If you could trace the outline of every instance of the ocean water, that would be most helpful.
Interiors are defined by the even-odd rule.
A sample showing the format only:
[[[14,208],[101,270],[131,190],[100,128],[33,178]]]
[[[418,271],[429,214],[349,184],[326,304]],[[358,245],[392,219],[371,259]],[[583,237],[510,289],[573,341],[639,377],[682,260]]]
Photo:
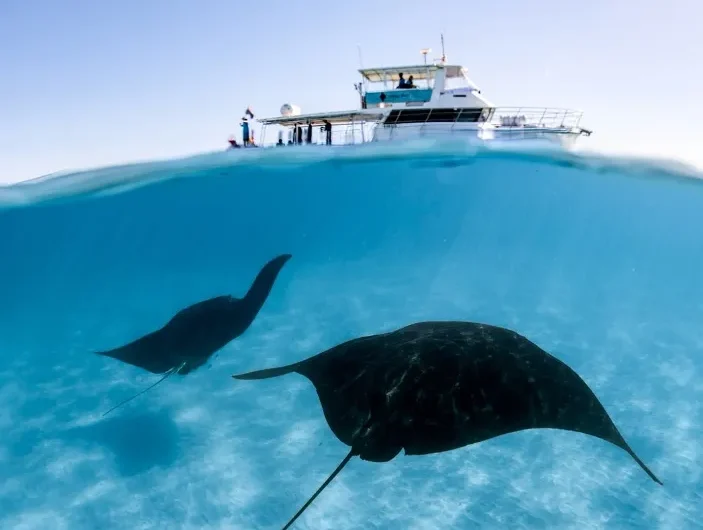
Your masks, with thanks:
[[[424,143],[371,147],[250,150],[55,175],[0,190],[0,528],[21,530],[256,529],[280,529],[349,451],[328,429],[312,384],[297,374],[261,381],[236,381],[230,375],[300,360],[346,340],[424,320],[470,320],[511,327],[572,366],[594,390],[631,446],[665,484],[655,485],[623,450],[578,433],[544,430],[520,432],[442,454],[398,457],[384,465],[354,459],[296,522],[294,529],[462,529],[467,528],[682,529],[703,527],[703,183],[695,172],[671,165],[532,149],[478,149],[464,145]],[[252,326],[203,367],[184,377],[174,376],[104,418],[104,411],[160,378],[92,352],[116,347],[164,325],[180,308],[216,295],[243,296],[263,263],[284,252],[292,254]]]

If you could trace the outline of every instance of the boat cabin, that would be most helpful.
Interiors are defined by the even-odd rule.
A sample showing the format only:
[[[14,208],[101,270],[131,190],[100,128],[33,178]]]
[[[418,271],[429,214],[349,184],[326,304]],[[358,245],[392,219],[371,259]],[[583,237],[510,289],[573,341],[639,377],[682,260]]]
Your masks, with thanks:
[[[483,108],[493,106],[481,96],[479,88],[469,79],[465,68],[459,65],[446,65],[442,63],[429,64],[360,69],[362,80],[356,87],[361,99],[361,107],[364,109],[396,107],[415,107],[429,105],[435,106]]]

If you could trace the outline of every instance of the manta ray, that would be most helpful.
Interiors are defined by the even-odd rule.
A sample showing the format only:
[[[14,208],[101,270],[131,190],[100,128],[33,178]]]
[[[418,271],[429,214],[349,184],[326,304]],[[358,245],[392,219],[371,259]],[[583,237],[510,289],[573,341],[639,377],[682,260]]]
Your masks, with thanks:
[[[289,528],[293,523],[354,456],[373,462],[388,462],[402,451],[407,455],[423,455],[448,451],[526,429],[557,429],[577,432],[599,438],[627,452],[654,482],[663,484],[629,446],[594,393],[574,370],[515,331],[491,325],[470,322],[441,321],[416,323],[394,331],[350,340],[297,363],[232,376],[240,380],[257,380],[297,373],[310,380],[317,392],[327,424],[338,439],[352,449],[329,477],[284,527]]]
[[[291,258],[291,254],[283,254],[269,261],[259,272],[249,290],[242,299],[227,295],[219,296],[193,304],[179,311],[161,328],[115,349],[95,352],[99,355],[112,358],[156,374],[165,374],[162,378],[148,388],[124,401],[107,411],[105,415],[116,408],[149,390],[173,374],[185,375],[195,370],[206,363],[212,355],[234,339],[240,336],[249,328],[265,302],[282,267]]]

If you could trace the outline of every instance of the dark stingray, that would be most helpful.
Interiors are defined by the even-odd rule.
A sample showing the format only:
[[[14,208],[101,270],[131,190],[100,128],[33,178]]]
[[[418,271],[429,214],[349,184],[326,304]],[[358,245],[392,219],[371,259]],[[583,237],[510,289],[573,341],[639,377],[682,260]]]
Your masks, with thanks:
[[[496,326],[466,322],[421,322],[391,332],[350,340],[295,364],[232,376],[241,380],[265,379],[295,372],[308,378],[315,387],[327,422],[336,437],[352,449],[330,476],[284,528],[288,528],[342,469],[354,455],[371,462],[388,462],[403,450],[406,455],[421,455],[448,451],[521,430],[543,428],[574,431],[597,437],[625,450],[655,482],[662,484],[628,445],[591,389],[571,368],[516,332]]]
[[[252,323],[266,300],[283,265],[292,257],[288,253],[277,257],[267,263],[258,274],[246,295],[241,299],[226,295],[213,298],[191,305],[181,310],[162,328],[115,349],[96,353],[100,355],[110,357],[143,369],[155,374],[166,374],[161,379],[143,391],[110,409],[106,414],[130,400],[145,392],[172,374],[186,375],[206,363],[212,355],[231,341],[244,333]]]

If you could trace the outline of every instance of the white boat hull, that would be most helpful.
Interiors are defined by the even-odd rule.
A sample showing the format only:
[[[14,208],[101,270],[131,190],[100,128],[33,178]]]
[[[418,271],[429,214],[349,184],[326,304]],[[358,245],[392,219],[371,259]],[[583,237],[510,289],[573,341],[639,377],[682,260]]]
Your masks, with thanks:
[[[546,142],[559,145],[565,148],[572,148],[580,136],[589,133],[579,128],[514,127],[497,127],[490,125],[447,123],[427,123],[425,124],[410,124],[387,126],[380,124],[374,128],[372,141],[376,142],[399,141],[405,141],[422,138],[463,137],[476,141],[515,141]]]

